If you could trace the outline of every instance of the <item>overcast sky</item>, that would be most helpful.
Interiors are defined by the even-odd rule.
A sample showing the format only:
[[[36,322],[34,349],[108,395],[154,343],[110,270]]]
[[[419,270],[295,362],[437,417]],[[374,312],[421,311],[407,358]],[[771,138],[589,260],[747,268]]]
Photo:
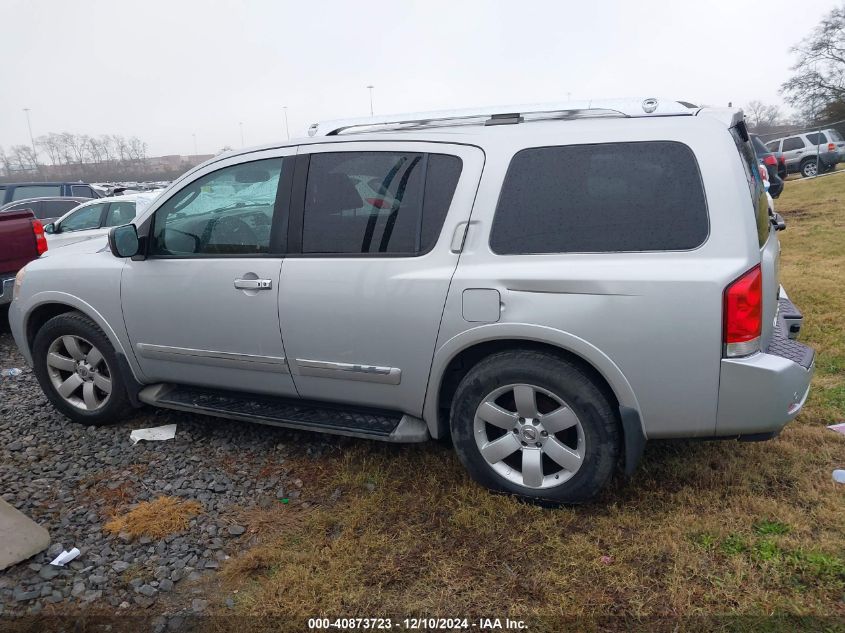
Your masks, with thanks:
[[[719,0],[703,2],[685,0],[495,1],[420,1],[152,0],[0,0],[2,83],[0,91],[0,147],[29,142],[24,107],[31,108],[33,135],[65,131],[95,135],[110,133],[137,136],[148,143],[148,155],[193,153],[193,133],[200,153],[214,153],[224,146],[241,147],[240,121],[246,146],[285,138],[283,105],[287,105],[292,136],[302,136],[311,121],[369,114],[368,84],[373,84],[376,114],[481,105],[629,96],[660,96],[713,105],[744,104],[753,99],[782,104],[777,88],[788,76],[792,58],[787,49],[804,37],[837,2],[833,0]]]

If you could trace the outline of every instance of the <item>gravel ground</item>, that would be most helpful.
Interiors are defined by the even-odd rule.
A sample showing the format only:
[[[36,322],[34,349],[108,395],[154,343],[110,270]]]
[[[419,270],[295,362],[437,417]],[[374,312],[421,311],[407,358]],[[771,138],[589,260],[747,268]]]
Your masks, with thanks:
[[[18,352],[4,322],[6,317],[0,314],[0,370],[18,366],[24,372],[15,378],[0,378],[0,496],[48,530],[53,540],[49,550],[0,573],[0,615],[91,613],[165,613],[175,617],[203,612],[209,604],[203,588],[211,583],[193,582],[213,577],[223,560],[247,547],[255,536],[236,521],[241,510],[256,506],[266,507],[285,499],[298,504],[302,483],[287,465],[295,458],[318,457],[328,449],[344,444],[345,439],[163,410],[142,409],[128,421],[109,427],[85,427],[68,421],[51,406]],[[198,501],[204,508],[186,531],[158,540],[107,534],[102,527],[113,508],[165,495]],[[129,434],[132,429],[178,423],[175,440],[130,444]],[[82,554],[64,569],[48,565],[57,552],[77,546]]]

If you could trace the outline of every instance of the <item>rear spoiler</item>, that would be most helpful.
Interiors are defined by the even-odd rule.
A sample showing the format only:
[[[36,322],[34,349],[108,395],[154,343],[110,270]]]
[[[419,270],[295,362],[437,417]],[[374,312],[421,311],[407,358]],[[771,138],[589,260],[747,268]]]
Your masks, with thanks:
[[[743,110],[736,108],[700,108],[695,113],[696,116],[707,116],[715,119],[719,121],[729,128],[740,126],[745,129],[744,117]],[[747,130],[744,130],[744,136],[747,137]],[[746,137],[744,140],[748,140]]]

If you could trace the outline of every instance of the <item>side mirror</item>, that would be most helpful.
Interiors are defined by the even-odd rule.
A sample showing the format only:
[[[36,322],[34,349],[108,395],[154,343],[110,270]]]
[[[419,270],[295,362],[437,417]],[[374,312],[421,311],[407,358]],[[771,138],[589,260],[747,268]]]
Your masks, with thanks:
[[[132,224],[125,225],[112,228],[109,232],[108,239],[110,250],[114,256],[123,258],[128,257],[132,257],[138,254],[140,245],[136,227]]]
[[[56,232],[56,228],[55,223],[50,223],[44,226],[44,232],[48,234],[53,234]]]

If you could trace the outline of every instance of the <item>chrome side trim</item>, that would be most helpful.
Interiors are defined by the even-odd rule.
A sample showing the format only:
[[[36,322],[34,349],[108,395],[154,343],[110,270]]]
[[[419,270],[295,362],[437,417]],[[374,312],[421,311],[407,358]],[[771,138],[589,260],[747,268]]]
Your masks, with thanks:
[[[139,355],[147,359],[241,369],[282,373],[290,373],[285,357],[278,357],[195,349],[139,343],[136,347]]]
[[[324,361],[301,359],[295,359],[296,365],[301,375],[306,376],[371,382],[385,384],[398,385],[401,381],[401,370],[397,368]]]

